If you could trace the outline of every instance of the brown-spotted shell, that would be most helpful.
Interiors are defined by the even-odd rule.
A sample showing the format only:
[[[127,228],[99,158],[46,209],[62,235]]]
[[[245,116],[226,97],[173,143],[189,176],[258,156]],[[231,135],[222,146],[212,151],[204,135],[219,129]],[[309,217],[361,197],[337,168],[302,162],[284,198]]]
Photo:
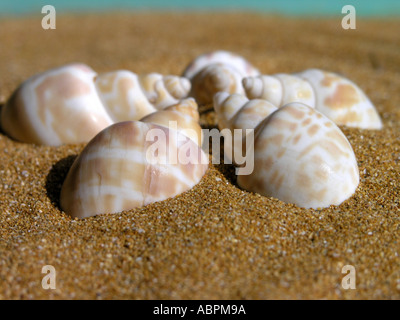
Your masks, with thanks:
[[[305,208],[323,208],[332,205],[338,205],[353,195],[359,183],[359,171],[355,155],[351,146],[344,134],[331,120],[313,108],[300,103],[291,103],[278,109],[267,117],[255,128],[254,151],[245,155],[248,162],[253,156],[254,170],[249,174],[238,175],[237,184],[244,189],[258,193],[262,195],[274,197],[288,203],[292,203]]]
[[[291,75],[286,74],[266,75],[261,75],[254,77],[248,77],[243,80],[243,86],[247,96],[251,99],[264,99],[269,101],[279,107],[291,102],[300,102],[308,105],[321,112],[333,121],[338,125],[345,125],[349,127],[356,127],[364,129],[382,129],[382,122],[374,106],[362,90],[352,81],[334,73],[316,69],[309,69],[302,72]]]

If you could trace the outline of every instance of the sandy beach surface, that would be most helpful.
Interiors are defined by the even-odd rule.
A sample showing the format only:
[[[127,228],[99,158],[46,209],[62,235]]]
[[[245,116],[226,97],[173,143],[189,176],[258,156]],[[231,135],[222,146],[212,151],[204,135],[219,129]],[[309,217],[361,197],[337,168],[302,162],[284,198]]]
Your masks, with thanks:
[[[295,72],[310,68],[321,68],[343,74],[358,84],[372,100],[383,120],[384,129],[378,132],[341,127],[354,148],[360,171],[360,184],[354,196],[339,206],[318,210],[308,210],[242,190],[237,186],[233,167],[229,165],[212,165],[200,183],[191,190],[175,198],[118,214],[97,216],[83,220],[73,220],[59,209],[59,195],[62,182],[72,162],[85,145],[54,147],[38,146],[16,142],[0,132],[0,299],[400,299],[400,140],[400,20],[357,20],[357,30],[341,29],[341,17],[326,19],[299,19],[253,14],[196,14],[116,13],[99,15],[57,16],[57,30],[42,30],[41,16],[0,20],[0,105],[4,103],[18,84],[33,74],[71,62],[84,62],[99,72],[126,69],[139,73],[150,72],[180,75],[188,63],[199,54],[216,49],[230,50],[244,56],[264,73]],[[56,290],[42,289],[42,268],[50,264],[56,269]],[[344,265],[354,266],[356,273],[356,290],[345,290],[342,286]],[[201,124],[207,129],[215,126],[215,117],[210,105],[201,106]]]

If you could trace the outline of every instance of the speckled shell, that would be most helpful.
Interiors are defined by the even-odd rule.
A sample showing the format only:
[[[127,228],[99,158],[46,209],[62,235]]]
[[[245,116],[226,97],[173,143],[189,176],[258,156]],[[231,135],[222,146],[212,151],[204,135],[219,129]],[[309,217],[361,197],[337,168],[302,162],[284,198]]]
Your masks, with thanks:
[[[0,120],[2,129],[11,137],[22,142],[57,146],[66,143],[77,143],[86,142],[93,138],[99,131],[112,124],[112,120],[105,110],[97,94],[94,84],[95,72],[85,64],[72,64],[53,69],[32,77],[25,81],[13,94],[2,109]]]
[[[338,125],[345,125],[349,127],[357,127],[363,129],[382,129],[382,122],[379,115],[374,106],[362,90],[353,82],[343,77],[333,73],[315,69],[310,69],[297,74],[299,76],[305,79],[311,84],[314,89],[316,98],[316,109],[324,114]]]
[[[264,75],[254,77],[250,77],[243,79],[243,86],[247,96],[251,99],[259,98],[268,100],[279,107],[291,102],[300,102],[315,108],[337,124],[366,129],[382,129],[382,122],[374,106],[361,89],[355,84],[349,80],[336,74],[316,69],[310,69],[293,75],[279,74],[270,76]]]
[[[359,183],[359,173],[356,159],[350,143],[341,131],[332,121],[316,110],[300,103],[291,103],[278,109],[260,123],[255,130],[254,157],[254,171],[249,175],[239,175],[237,182],[244,189],[255,192],[265,196],[272,196],[288,203],[292,203],[305,208],[321,208],[340,204],[354,193]]]
[[[175,130],[177,130],[191,139],[200,146],[202,145],[202,140],[203,136],[202,129],[198,122],[199,120],[198,106],[194,99],[189,98],[182,100],[177,104],[168,107],[163,110],[150,114],[141,119],[140,121],[160,125],[171,128],[171,124],[172,125],[176,126]]]
[[[259,75],[259,71],[252,66],[243,58],[235,54],[225,51],[216,51],[211,53],[202,55],[195,59],[187,68],[184,72],[183,75],[191,80],[192,84],[192,88],[190,95],[196,99],[201,104],[211,103],[215,93],[222,91],[230,93],[237,93],[244,94],[242,83],[243,77]]]
[[[208,158],[197,144],[190,139],[176,131],[154,124],[135,121],[117,123],[105,129],[89,142],[75,161],[69,171],[62,187],[60,201],[61,209],[73,217],[83,218],[99,214],[120,212],[172,197],[190,189],[198,183],[208,168]],[[161,148],[158,152],[158,157],[164,156],[168,159],[169,142],[176,147],[176,152],[186,152],[187,148],[198,151],[190,154],[191,163],[183,164],[179,161],[175,163],[168,163],[152,162],[154,155],[149,149],[154,142],[146,140],[146,136],[151,130],[159,130],[166,135],[168,144],[164,152]]]
[[[103,103],[110,115],[114,121],[138,120],[147,115],[156,111],[177,103],[182,99],[188,96],[191,85],[189,81],[185,78],[174,76],[164,76],[157,73],[153,73],[142,75],[138,75],[132,72],[124,70],[117,71],[101,74],[96,77],[96,87]]]

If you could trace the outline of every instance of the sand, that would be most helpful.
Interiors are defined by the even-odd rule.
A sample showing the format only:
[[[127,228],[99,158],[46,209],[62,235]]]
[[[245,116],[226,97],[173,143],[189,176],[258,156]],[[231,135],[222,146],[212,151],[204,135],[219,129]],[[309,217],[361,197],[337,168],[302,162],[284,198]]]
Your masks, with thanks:
[[[0,299],[400,299],[400,141],[400,39],[398,35],[400,20],[357,20],[357,30],[342,30],[340,17],[323,20],[313,19],[307,20],[252,14],[134,14],[118,13],[104,15],[57,16],[57,30],[41,30],[41,16],[0,20],[0,104],[6,99],[21,81],[38,72],[74,61],[86,63],[99,72],[123,68],[138,72],[181,73],[189,61],[199,54],[216,49],[230,50],[242,54],[264,73],[294,72],[313,67],[342,73],[357,83],[373,101],[383,120],[384,130],[376,131],[342,128],[353,147],[358,161],[361,181],[355,195],[341,205],[320,210],[306,210],[280,201],[241,190],[236,184],[232,165],[212,165],[200,183],[191,190],[175,198],[118,214],[74,220],[60,210],[58,201],[61,184],[73,160],[85,145],[50,147],[18,143],[0,133]],[[46,290],[41,286],[43,265],[53,265],[56,270],[56,290]],[[356,290],[345,290],[341,285],[344,265],[353,265],[356,271]],[[215,127],[215,118],[210,106],[201,106],[201,122],[204,127]]]

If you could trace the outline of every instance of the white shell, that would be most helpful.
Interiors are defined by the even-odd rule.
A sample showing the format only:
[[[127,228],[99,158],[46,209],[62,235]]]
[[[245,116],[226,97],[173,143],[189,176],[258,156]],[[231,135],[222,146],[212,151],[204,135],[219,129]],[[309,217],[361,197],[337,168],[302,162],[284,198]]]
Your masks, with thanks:
[[[138,120],[145,116],[158,110],[176,104],[189,93],[191,84],[188,79],[176,76],[164,76],[154,73],[139,76],[129,71],[118,71],[98,75],[88,66],[81,64],[72,64],[50,70],[32,77],[27,80],[15,91],[1,111],[0,124],[5,133],[11,137],[22,142],[56,146],[64,144],[74,144],[87,142],[103,129],[117,121]]]
[[[222,91],[230,93],[238,93],[243,94],[244,92],[241,81],[244,77],[251,76],[255,76],[260,74],[258,70],[254,67],[242,57],[227,51],[216,51],[199,56],[187,67],[182,76],[189,78],[192,83],[192,88],[190,95],[196,99],[201,104],[211,103],[215,93]]]
[[[215,110],[219,128],[224,136],[223,128],[230,129],[232,139],[225,137],[224,142],[224,158],[231,160],[235,165],[236,161],[234,149],[241,150],[244,139],[248,133],[245,129],[252,129],[254,130],[261,121],[272,113],[277,110],[277,107],[265,100],[257,99],[250,100],[244,96],[239,94],[230,94],[226,92],[218,92],[214,97],[214,110]],[[234,129],[241,129],[240,135]]]
[[[89,141],[100,131],[113,123],[103,106],[97,94],[94,81],[96,74],[90,67],[82,64],[73,64],[53,69],[32,77],[27,80],[16,90],[2,109],[1,120],[1,126],[5,133],[15,139],[23,142],[56,146],[65,143],[79,143]]]
[[[271,196],[288,203],[292,203],[305,208],[321,208],[340,204],[351,196],[355,191],[359,183],[359,173],[356,159],[350,143],[338,127],[329,119],[314,109],[300,103],[290,103],[274,112],[260,123],[255,130],[254,155],[254,171],[249,175],[239,175],[237,181],[241,188],[267,196]]]
[[[277,74],[272,76],[265,75],[261,75],[257,77],[252,77],[243,79],[243,86],[245,89],[247,97],[251,99],[264,99],[279,107],[291,102],[298,102],[303,103],[311,107],[315,107],[315,100],[314,91],[311,85],[305,80],[297,76],[286,74]]]
[[[308,105],[321,112],[337,124],[366,129],[382,129],[382,123],[378,113],[373,105],[362,90],[355,84],[349,80],[336,74],[316,69],[310,69],[293,75],[279,74],[270,76],[266,75],[262,75],[257,77],[250,77],[243,79],[243,86],[247,96],[251,99],[259,98],[268,100],[279,107],[291,102],[300,102]]]
[[[150,102],[158,109],[163,109],[168,106],[178,103],[182,99],[187,97],[189,93],[191,88],[191,84],[189,80],[185,78],[172,75],[165,76],[157,73],[151,73],[139,76],[140,83]]]
[[[96,87],[105,107],[115,121],[138,120],[147,115],[158,110],[177,103],[182,99],[188,96],[191,87],[190,82],[185,78],[174,76],[166,76],[156,73],[145,74],[140,76],[132,72],[125,70],[120,70],[102,74],[96,77]]]
[[[245,161],[254,161],[254,169],[249,175],[238,175],[237,182],[243,189],[256,192],[266,196],[272,196],[286,202],[293,203],[304,208],[317,208],[340,204],[354,193],[359,183],[359,175],[357,163],[352,147],[342,132],[334,123],[322,114],[314,109],[301,103],[291,103],[278,108],[266,100],[256,99],[251,100],[238,94],[230,95],[221,91],[214,96],[214,105],[220,129],[254,129],[254,149],[247,152]],[[233,141],[235,147],[241,147],[246,135],[244,130],[241,136],[235,137]],[[232,146],[228,145],[225,150],[228,154],[233,155]]]
[[[219,92],[214,97],[214,110],[215,110],[219,128],[221,129],[227,128],[231,130],[238,129],[254,129],[261,121],[272,113],[277,110],[277,107],[268,101],[261,99],[254,99],[250,100],[245,96],[238,94],[230,94],[226,92]]]
[[[208,168],[208,159],[201,148],[190,139],[178,132],[159,125],[137,121],[128,121],[114,124],[101,132],[92,140],[88,144],[72,165],[63,184],[60,199],[61,208],[67,213],[73,217],[83,218],[99,214],[120,212],[172,197],[190,189],[198,183]],[[165,134],[167,144],[164,151],[161,147],[157,153],[158,157],[154,159],[156,152],[151,151],[154,142],[148,139],[148,134],[155,131]],[[180,161],[178,156],[181,152],[187,154],[187,150],[190,150],[189,163],[185,164]],[[168,163],[170,146],[178,161]],[[157,161],[161,158],[168,159],[165,163]]]
[[[228,51],[220,50],[215,51],[203,54],[195,58],[188,66],[183,73],[183,76],[190,79],[194,77],[198,72],[208,65],[217,63],[222,64],[228,64],[234,67],[237,71],[243,75],[248,76],[256,76],[260,74],[259,70],[250,64],[247,60],[240,56],[234,53]]]
[[[148,114],[157,111],[154,105],[149,101],[140,85],[138,77],[135,73],[128,71],[122,70],[120,71],[110,72],[98,75],[95,80],[95,84],[99,95],[102,102],[113,121],[138,120]]]

